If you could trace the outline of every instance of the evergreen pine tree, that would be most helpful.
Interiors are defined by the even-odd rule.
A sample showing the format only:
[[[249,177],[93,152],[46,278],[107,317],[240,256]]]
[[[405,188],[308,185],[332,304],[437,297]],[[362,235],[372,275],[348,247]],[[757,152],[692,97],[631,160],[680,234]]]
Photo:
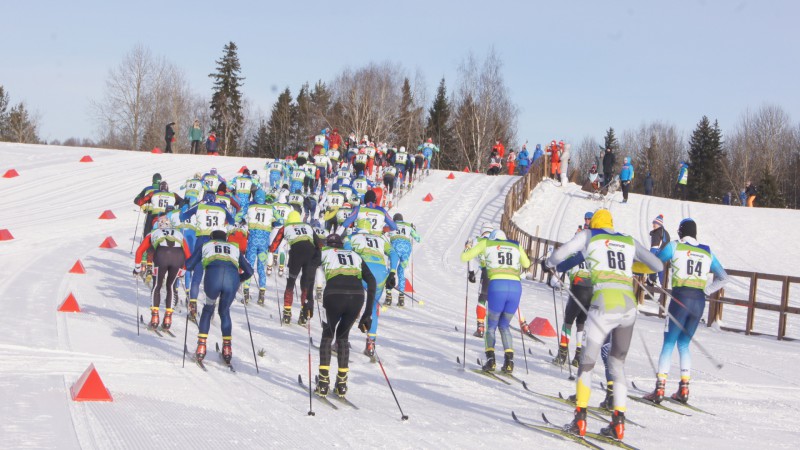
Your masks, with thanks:
[[[786,200],[778,185],[777,181],[773,175],[765,168],[762,174],[762,178],[756,186],[757,190],[755,205],[761,207],[784,208],[786,207]]]
[[[434,158],[441,158],[450,162],[444,164],[444,169],[461,169],[453,157],[457,156],[455,152],[455,140],[453,136],[451,122],[451,107],[447,95],[446,87],[444,78],[442,78],[438,87],[436,95],[432,105],[428,112],[428,117],[425,132],[426,138],[431,138],[440,149],[440,156]]]
[[[257,157],[262,158],[269,158],[274,157],[274,152],[269,151],[271,150],[269,143],[269,133],[267,125],[267,122],[262,119],[259,123],[259,125],[250,145],[251,154],[253,154]]]
[[[211,106],[212,129],[216,132],[219,148],[224,155],[237,150],[242,131],[244,119],[243,114],[241,89],[244,78],[240,76],[241,68],[237,53],[237,47],[234,42],[230,42],[223,48],[224,54],[217,62],[217,72],[208,75],[215,80],[210,108]]]
[[[613,127],[610,127],[607,132],[604,138],[604,149],[610,148],[616,152],[619,148],[619,144],[615,135]]]
[[[723,190],[721,174],[724,155],[722,147],[722,137],[717,120],[712,126],[707,116],[703,116],[690,137],[688,190],[689,199],[709,203],[719,203]]]
[[[316,135],[319,131],[328,126],[327,118],[331,105],[332,94],[325,84],[321,80],[318,81],[309,95],[310,103],[310,111],[311,115],[310,119],[314,128],[314,132]]]
[[[304,82],[296,98],[296,103],[293,109],[293,135],[292,144],[295,152],[301,149],[308,149],[310,143],[314,136],[319,130],[314,131],[312,120],[312,103],[309,92],[309,84]]]
[[[8,112],[7,109],[10,101],[9,94],[5,91],[4,86],[0,85],[0,141],[6,140],[6,136],[8,132],[7,129]]]
[[[398,146],[403,146],[410,150],[413,144],[412,127],[414,108],[414,103],[409,80],[406,76],[404,80],[401,92],[401,102],[396,122],[397,126],[395,133],[395,139]]]
[[[268,134],[267,140],[269,157],[283,157],[290,153],[290,148],[292,143],[293,129],[293,113],[292,96],[288,87],[279,96],[276,102],[273,106],[270,117],[267,124]]]

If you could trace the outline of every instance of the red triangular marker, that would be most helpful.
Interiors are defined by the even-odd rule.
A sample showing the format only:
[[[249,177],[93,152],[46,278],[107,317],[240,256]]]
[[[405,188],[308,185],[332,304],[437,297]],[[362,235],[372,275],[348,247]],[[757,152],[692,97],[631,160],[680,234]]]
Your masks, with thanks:
[[[18,172],[14,169],[9,169],[11,170],[6,171],[4,175],[3,174],[3,178],[11,178],[19,176]]]
[[[242,174],[247,168],[247,166],[243,166],[239,169],[238,173]]]
[[[433,198],[431,194],[429,192],[423,199],[423,201],[428,202],[429,202],[433,201]]]
[[[470,171],[468,167],[465,167],[463,171],[464,172],[465,172],[469,173]]]
[[[113,401],[111,394],[105,386],[93,364],[90,365],[74,385],[70,389],[71,395],[73,401]]]
[[[116,217],[111,210],[105,210],[99,217],[99,219],[106,219],[104,220],[116,219]]]
[[[86,274],[85,269],[80,260],[77,260],[73,266],[69,271],[69,273],[80,274]]]
[[[452,171],[447,177],[447,179],[454,179],[455,177]]]
[[[102,248],[107,248],[109,249],[117,247],[117,244],[113,238],[113,237],[109,236],[101,243],[99,247]]]
[[[69,294],[58,308],[58,312],[80,312],[81,310],[79,305],[74,295],[70,292]]]
[[[413,293],[415,292],[411,283],[407,278],[406,281],[404,289],[405,292]]]
[[[79,162],[93,162],[93,160],[90,155],[86,155],[82,157]]]
[[[529,327],[533,334],[545,337],[553,337],[558,336],[552,326],[547,319],[543,318],[537,317],[532,322]]]
[[[0,241],[13,240],[14,238],[10,231],[6,229],[0,229]]]
[[[155,154],[159,154],[163,153],[161,149],[158,147],[154,147],[151,151],[151,153]]]

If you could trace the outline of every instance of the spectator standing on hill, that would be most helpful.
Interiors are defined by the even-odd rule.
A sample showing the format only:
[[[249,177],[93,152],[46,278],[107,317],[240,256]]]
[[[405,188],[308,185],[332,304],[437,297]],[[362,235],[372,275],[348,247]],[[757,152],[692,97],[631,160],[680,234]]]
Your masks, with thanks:
[[[501,159],[504,157],[505,153],[505,148],[500,139],[497,139],[495,144],[492,148],[493,153],[495,150]]]
[[[200,154],[200,144],[202,140],[203,132],[198,119],[195,119],[192,126],[189,130],[189,137],[191,144],[191,154]]]
[[[207,152],[208,155],[212,155],[217,154],[217,142],[215,132],[212,131],[209,135],[207,139],[205,144]]]
[[[564,144],[562,147],[562,152],[560,158],[560,164],[559,168],[560,176],[560,181],[562,185],[567,184],[568,180],[568,168],[570,157],[570,144]]]
[[[654,181],[652,177],[650,172],[647,172],[646,176],[644,180],[644,189],[645,195],[649,195],[647,196],[653,195]]]
[[[603,183],[607,187],[613,179],[614,175],[614,168],[616,160],[616,156],[613,152],[613,148],[607,148],[604,154],[602,162],[603,170],[603,174],[604,178]]]
[[[746,197],[747,207],[754,207],[754,202],[756,198],[757,194],[757,190],[755,186],[749,181],[748,181],[746,185],[745,191]]]
[[[732,193],[730,192],[726,192],[723,196],[722,200],[723,204],[729,206],[731,205]]]
[[[688,179],[688,173],[689,165],[685,161],[681,161],[679,171],[679,173],[676,185],[676,195],[678,195],[678,198],[682,200],[686,200]]]
[[[747,197],[746,193],[746,189],[741,189],[740,193],[739,194],[740,206],[744,207],[745,205],[746,207],[746,197]]]
[[[519,167],[520,175],[525,176],[529,170],[530,164],[530,155],[527,149],[526,143],[525,145],[524,143],[517,157],[517,163]]]
[[[634,177],[634,168],[628,156],[623,159],[623,165],[620,174],[620,178],[621,186],[623,194],[623,203],[627,203],[631,184]]]
[[[171,122],[166,125],[165,134],[165,143],[166,141],[165,149],[165,153],[173,153],[171,145],[174,140],[175,131],[174,131],[173,127],[175,124],[175,122]]]
[[[535,163],[537,159],[538,159],[544,155],[544,153],[541,148],[541,144],[537,144],[535,149],[531,160],[531,164]]]
[[[515,152],[511,149],[509,151],[506,163],[509,176],[510,175],[515,175],[516,161],[517,156]]]

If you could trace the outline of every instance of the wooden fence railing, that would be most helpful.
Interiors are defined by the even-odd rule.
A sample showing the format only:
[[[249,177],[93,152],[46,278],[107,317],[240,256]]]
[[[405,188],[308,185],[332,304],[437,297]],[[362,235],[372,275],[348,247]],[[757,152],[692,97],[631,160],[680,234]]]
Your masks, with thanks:
[[[796,340],[786,336],[788,318],[789,314],[800,315],[800,307],[789,305],[791,286],[800,284],[800,277],[751,272],[733,269],[725,269],[729,276],[743,280],[747,283],[748,295],[746,299],[727,297],[723,289],[707,299],[709,304],[706,323],[709,327],[715,322],[722,319],[725,304],[746,307],[747,311],[744,330],[725,326],[720,328],[728,331],[743,332],[747,335],[755,335],[762,334],[753,331],[755,324],[756,310],[770,311],[779,313],[777,333],[777,340]],[[514,215],[527,201],[532,191],[547,174],[549,167],[546,157],[541,157],[533,164],[527,175],[520,178],[510,189],[505,199],[504,209],[501,220],[501,228],[509,239],[518,241],[533,262],[541,258],[551,249],[559,247],[562,243],[532,235],[518,227],[512,219]],[[759,293],[758,285],[761,280],[781,283],[779,303],[764,302],[765,293]],[[544,275],[537,264],[531,264],[532,277],[543,281]],[[650,291],[651,295],[658,295],[658,302],[665,307],[667,299],[666,295]],[[636,293],[640,303],[644,301],[645,290],[637,288]],[[659,310],[658,316],[663,317],[663,313]]]

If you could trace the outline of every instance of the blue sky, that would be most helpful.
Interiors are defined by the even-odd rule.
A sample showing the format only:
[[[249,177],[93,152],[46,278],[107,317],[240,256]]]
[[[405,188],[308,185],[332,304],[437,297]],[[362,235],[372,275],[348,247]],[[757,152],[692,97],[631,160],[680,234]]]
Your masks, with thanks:
[[[96,137],[96,126],[89,112],[90,99],[100,99],[109,69],[118,65],[125,54],[139,42],[184,70],[194,90],[210,98],[210,73],[228,40],[238,43],[245,82],[244,91],[257,107],[268,112],[279,91],[289,86],[294,95],[303,81],[330,80],[344,68],[384,60],[399,61],[412,76],[417,69],[425,75],[430,99],[442,75],[451,91],[455,87],[457,66],[469,51],[482,56],[494,45],[504,63],[504,77],[520,111],[517,139],[534,143],[563,138],[576,142],[588,135],[600,140],[609,125],[620,131],[654,120],[669,121],[688,134],[703,114],[719,119],[723,132],[732,128],[744,110],[770,103],[783,107],[796,123],[800,117],[800,58],[800,34],[797,30],[800,2],[794,1],[526,1],[338,1],[123,2],[119,1],[14,1],[3,5],[4,26],[0,27],[0,80],[15,102],[23,100],[40,114],[42,138]]]

